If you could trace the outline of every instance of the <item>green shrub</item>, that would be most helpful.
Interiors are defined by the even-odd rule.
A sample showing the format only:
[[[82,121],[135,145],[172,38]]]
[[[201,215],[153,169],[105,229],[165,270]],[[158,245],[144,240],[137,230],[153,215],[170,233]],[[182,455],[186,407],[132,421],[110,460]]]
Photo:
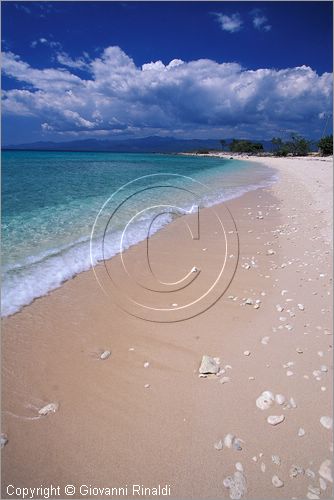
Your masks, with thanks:
[[[318,146],[322,155],[325,156],[332,155],[333,153],[333,135],[329,135],[324,137],[318,142]]]
[[[289,155],[296,156],[306,156],[310,152],[310,148],[311,142],[304,138],[296,134],[291,134],[291,141],[283,142],[281,138],[276,138],[274,137],[271,141],[273,145],[273,151],[276,156],[285,156]]]
[[[246,140],[241,140],[233,139],[230,144],[229,148],[231,152],[246,153],[257,153],[263,151],[263,145],[259,143]]]

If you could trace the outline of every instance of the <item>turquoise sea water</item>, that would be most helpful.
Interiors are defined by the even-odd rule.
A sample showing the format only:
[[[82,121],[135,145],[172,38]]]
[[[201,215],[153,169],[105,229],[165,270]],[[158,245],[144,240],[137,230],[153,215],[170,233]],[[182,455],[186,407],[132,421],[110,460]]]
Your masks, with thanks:
[[[109,258],[119,251],[120,237],[127,222],[133,218],[124,238],[123,246],[127,247],[138,242],[146,237],[148,224],[157,213],[161,213],[161,205],[165,206],[164,215],[157,218],[151,229],[153,233],[172,219],[171,211],[189,210],[196,205],[207,206],[239,196],[245,192],[270,183],[274,180],[273,172],[255,163],[215,158],[172,155],[147,154],[4,151],[2,155],[2,316],[15,313],[34,299],[43,295],[103,258],[102,251],[95,248],[106,230],[104,256]],[[90,237],[96,220],[93,236],[92,255],[90,255]],[[122,204],[110,222],[110,214]],[[104,203],[106,203],[99,218],[95,219]],[[140,177],[140,181],[130,182]]]

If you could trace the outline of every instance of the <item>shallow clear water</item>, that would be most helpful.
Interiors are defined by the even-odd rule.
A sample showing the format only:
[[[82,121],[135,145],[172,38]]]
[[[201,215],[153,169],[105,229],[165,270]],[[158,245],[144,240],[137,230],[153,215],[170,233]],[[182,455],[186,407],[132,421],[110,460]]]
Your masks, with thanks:
[[[170,212],[181,214],[197,205],[207,206],[239,196],[245,192],[267,184],[273,181],[273,172],[258,164],[242,161],[203,157],[149,154],[4,151],[2,158],[2,315],[13,314],[35,298],[45,294],[59,285],[103,258],[100,242],[102,234],[106,231],[104,257],[110,257],[119,251],[122,232],[126,224],[133,218],[124,236],[123,247],[127,247],[145,238],[150,221],[158,214],[165,213],[157,218],[151,228],[151,234],[173,219]],[[90,238],[95,220],[93,235],[92,256],[90,256]],[[110,221],[110,214],[124,201]],[[99,211],[106,202],[105,206],[96,222]],[[139,177],[140,181],[130,182]]]

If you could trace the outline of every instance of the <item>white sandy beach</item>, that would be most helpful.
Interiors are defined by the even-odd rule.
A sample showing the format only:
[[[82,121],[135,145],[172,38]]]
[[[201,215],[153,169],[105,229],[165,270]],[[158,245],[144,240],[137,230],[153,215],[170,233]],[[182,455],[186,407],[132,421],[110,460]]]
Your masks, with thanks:
[[[86,485],[103,488],[128,486],[128,497],[140,497],[132,492],[133,483],[151,487],[170,485],[171,498],[237,498],[237,487],[242,498],[329,498],[332,493],[332,478],[329,464],[332,459],[332,273],[331,209],[332,205],[332,158],[266,158],[255,160],[276,169],[279,180],[271,187],[250,192],[227,204],[236,222],[240,243],[240,254],[236,275],[223,297],[203,314],[179,323],[152,323],[129,316],[101,292],[91,271],[82,274],[2,322],[3,379],[2,430],[9,438],[2,455],[2,498],[13,498],[6,493],[8,485],[32,487],[39,485],[75,485],[77,498],[87,496],[80,487]],[[183,228],[179,219],[152,237],[152,248],[155,253],[156,272],[178,276],[195,253],[194,244],[182,238]],[[198,244],[207,249],[200,264],[210,272],[216,260],[208,211],[203,210],[204,237]],[[203,354],[219,358],[220,374],[199,379],[198,370]],[[57,403],[57,411],[39,419],[38,409],[49,403]],[[129,262],[136,264],[143,243],[127,251]],[[268,409],[260,409],[255,402],[265,390]],[[116,273],[121,260],[115,256],[109,265]],[[239,439],[239,448],[229,444],[228,433]],[[100,360],[99,355],[104,349],[112,352],[108,359]],[[279,417],[277,426],[267,422],[270,416]],[[165,249],[174,247],[178,250],[178,259]]]

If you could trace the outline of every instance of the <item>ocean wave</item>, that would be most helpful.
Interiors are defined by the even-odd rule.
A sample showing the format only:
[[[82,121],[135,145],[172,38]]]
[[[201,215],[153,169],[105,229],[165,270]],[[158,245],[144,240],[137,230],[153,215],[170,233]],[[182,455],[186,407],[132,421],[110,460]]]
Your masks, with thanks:
[[[91,257],[90,252],[90,238],[82,238],[69,245],[63,245],[35,255],[30,256],[23,260],[3,267],[1,312],[1,316],[9,316],[19,311],[34,300],[47,294],[80,273],[88,270],[94,265],[103,260],[111,258],[120,252],[122,231],[115,231],[106,237],[104,255],[102,255],[101,246],[98,241],[94,239],[92,247],[96,249]],[[247,192],[260,188],[267,187],[277,180],[274,174],[259,183],[227,188],[222,192],[207,195],[203,197],[201,205],[206,208],[241,196]],[[144,240],[147,236],[148,221],[152,220],[143,218],[135,223],[126,233],[126,239],[123,243],[122,251]],[[164,214],[156,223],[150,234],[155,233],[172,221],[172,214]],[[192,207],[184,206],[184,211],[189,211]]]

